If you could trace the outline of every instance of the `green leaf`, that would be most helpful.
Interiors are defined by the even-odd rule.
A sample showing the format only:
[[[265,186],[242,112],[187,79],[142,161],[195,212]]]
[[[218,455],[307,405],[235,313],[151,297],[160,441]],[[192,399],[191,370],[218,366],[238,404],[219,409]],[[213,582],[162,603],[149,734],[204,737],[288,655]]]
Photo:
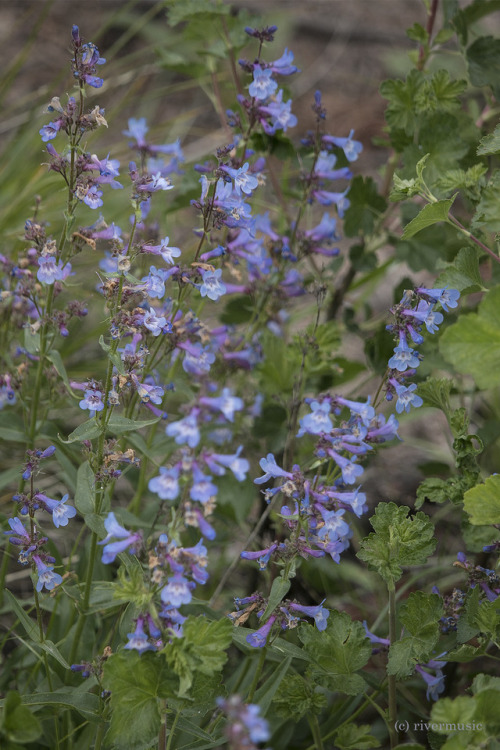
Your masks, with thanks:
[[[335,734],[335,746],[342,750],[368,750],[372,748],[380,747],[380,742],[374,736],[370,734],[370,725],[357,725],[351,722],[338,729],[340,730]]]
[[[480,200],[477,206],[472,222],[472,228],[476,230],[479,229],[484,229],[490,232],[500,232],[500,172],[495,171],[487,186],[482,189]]]
[[[425,406],[431,406],[442,410],[447,417],[451,414],[451,407],[449,399],[453,383],[450,379],[444,378],[440,378],[428,377],[426,381],[418,384],[418,393],[423,398]]]
[[[476,153],[479,155],[485,155],[496,154],[500,153],[500,124],[495,127],[493,132],[485,136],[481,139]]]
[[[260,706],[262,716],[266,715],[276,693],[289,669],[292,659],[291,657],[287,657],[265,682],[261,686],[256,692],[252,701]],[[288,686],[288,677],[286,683]]]
[[[53,364],[57,372],[61,378],[68,391],[71,395],[76,395],[72,389],[69,380],[62,358],[60,354],[57,350],[52,350],[46,355],[48,360]]]
[[[380,89],[381,95],[389,101],[386,111],[386,118],[387,122],[391,128],[400,129],[411,135],[416,127],[415,101],[424,81],[423,75],[420,71],[412,70],[405,81],[388,79],[382,83]]]
[[[112,351],[112,347],[105,343],[103,335],[101,335],[99,339],[99,343],[102,349],[107,353],[108,357],[115,367],[119,374],[124,375],[125,371],[124,363],[121,358],[117,353]]]
[[[435,282],[435,287],[446,287],[456,289],[464,295],[479,291],[488,291],[483,285],[479,269],[479,260],[482,255],[478,248],[468,247],[462,247],[453,263],[448,265],[440,274]]]
[[[159,421],[158,417],[146,420],[134,420],[118,415],[113,414],[108,421],[107,428],[115,434],[119,434],[143,428],[155,424]]]
[[[227,660],[226,648],[231,644],[233,627],[228,618],[218,621],[210,621],[202,616],[197,617],[189,616],[183,626],[183,637],[172,641],[165,646],[161,653],[165,656],[166,662],[180,680],[179,697],[186,697],[193,682],[193,675],[197,672],[210,676],[220,671]]]
[[[446,725],[470,723],[473,719],[475,711],[475,702],[473,697],[467,696],[460,696],[454,699],[448,698],[443,698],[437,701],[433,706],[431,712],[431,722],[437,725],[433,730],[441,734],[447,734]]]
[[[161,657],[150,652],[140,655],[134,651],[122,652],[111,655],[104,665],[102,683],[105,689],[111,691],[110,701],[112,710],[111,724],[105,741],[120,750],[147,750],[157,741],[160,724],[160,713],[157,699],[167,699],[177,694],[178,680]]]
[[[500,286],[491,289],[479,306],[478,313],[462,315],[457,322],[446,329],[440,339],[439,347],[442,355],[460,373],[472,376],[479,388],[486,389],[494,387],[500,384]]]
[[[403,240],[410,238],[423,229],[441,221],[447,221],[449,212],[456,197],[456,193],[452,198],[427,204],[411,222],[405,226],[402,237]]]
[[[77,472],[77,479],[75,496],[74,500],[75,506],[79,512],[83,515],[94,512],[95,508],[95,477],[88,461],[85,461],[79,468]]]
[[[67,444],[75,442],[82,442],[85,440],[91,440],[99,436],[102,432],[102,427],[95,416],[79,425],[70,435],[69,434],[67,441],[59,437],[62,442]]]
[[[228,15],[230,11],[229,7],[223,3],[212,0],[170,0],[168,7],[168,21],[171,26],[175,26],[181,22],[193,18],[197,19],[201,16]]]
[[[26,633],[30,639],[36,643],[40,643],[40,635],[38,627],[35,621],[28,616],[15,596],[7,589],[5,589],[4,593],[18,619],[19,619]]]
[[[414,41],[418,42],[422,44],[427,44],[429,40],[429,35],[425,28],[418,23],[414,23],[412,27],[411,27],[406,30],[406,34],[408,38]]]
[[[280,603],[289,591],[291,584],[290,580],[284,579],[280,575],[273,581],[266,609],[261,618],[261,622],[264,623],[273,611]]]
[[[332,610],[329,615],[327,629],[321,633],[311,625],[300,625],[298,634],[305,650],[314,663],[308,669],[308,674],[315,683],[330,690],[342,692],[351,695],[357,695],[365,691],[366,684],[362,677],[355,673],[366,664],[371,655],[372,647],[362,624],[354,621],[345,613]]]
[[[488,86],[492,89],[496,99],[500,99],[500,40],[490,36],[484,36],[476,39],[468,48],[466,53],[469,75],[472,84],[479,87]]]
[[[169,707],[175,710],[180,710],[183,717],[190,716],[196,716],[198,719],[209,711],[214,709],[216,698],[221,695],[225,694],[225,687],[222,685],[221,674],[216,674],[209,676],[196,672],[193,676],[193,681],[189,693],[189,698],[169,699]]]
[[[470,517],[470,523],[474,525],[479,525],[500,524],[500,476],[493,475],[487,478],[485,482],[467,491],[464,496],[464,508]]]
[[[297,723],[301,719],[308,714],[320,714],[323,709],[327,706],[326,696],[316,690],[314,686],[298,674],[292,674],[287,677],[286,683],[282,683],[273,700],[273,705],[278,715],[290,721]]]
[[[443,604],[441,598],[435,594],[428,594],[420,591],[411,593],[406,601],[402,606],[400,612],[400,620],[410,635],[404,637],[392,645],[389,650],[388,673],[401,679],[412,674],[417,663],[425,663],[430,657],[439,637],[439,623],[443,613]]]
[[[375,531],[362,541],[360,550],[356,555],[367,564],[369,569],[376,570],[387,583],[391,585],[402,576],[402,566],[406,566],[423,564],[434,550],[436,543],[433,524],[423,512],[417,512],[412,518],[407,518],[410,508],[403,506],[398,507],[395,503],[379,503],[370,522]]]
[[[371,177],[365,178],[361,176],[356,176],[351,182],[351,186],[349,190],[349,199],[351,204],[345,213],[344,224],[344,232],[347,237],[353,237],[359,235],[372,235],[376,219],[383,213],[386,208],[386,202],[383,196],[379,195],[376,184]]]
[[[2,736],[11,742],[22,744],[36,741],[42,733],[42,728],[40,722],[22,702],[21,697],[17,691],[8,691],[3,702],[3,706],[0,710],[0,737]]]

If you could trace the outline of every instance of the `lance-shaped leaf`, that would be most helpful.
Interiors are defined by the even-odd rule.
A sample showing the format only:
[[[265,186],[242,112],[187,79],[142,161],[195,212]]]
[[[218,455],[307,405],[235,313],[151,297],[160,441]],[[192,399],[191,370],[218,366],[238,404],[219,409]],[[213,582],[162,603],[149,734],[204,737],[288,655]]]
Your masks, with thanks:
[[[416,217],[405,226],[402,237],[404,239],[409,239],[422,230],[432,225],[442,221],[447,221],[449,212],[456,197],[456,193],[452,198],[427,204],[419,213]]]
[[[394,503],[380,503],[377,507],[375,515],[369,520],[375,531],[364,539],[357,556],[366,563],[370,569],[376,570],[387,583],[392,585],[402,576],[402,567],[423,564],[434,550],[436,542],[433,536],[434,531],[433,524],[424,513],[420,512],[408,519],[409,508],[404,506],[398,506]]]

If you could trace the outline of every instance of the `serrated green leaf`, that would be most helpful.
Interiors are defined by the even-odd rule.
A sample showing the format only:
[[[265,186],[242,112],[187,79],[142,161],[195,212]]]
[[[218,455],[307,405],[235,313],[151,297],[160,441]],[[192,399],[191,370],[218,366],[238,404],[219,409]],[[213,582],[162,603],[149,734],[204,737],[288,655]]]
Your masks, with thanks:
[[[467,644],[463,644],[451,651],[447,652],[446,657],[446,661],[449,662],[468,663],[476,659],[484,654],[489,644],[486,640],[482,645],[476,647]]]
[[[424,44],[428,43],[429,39],[429,35],[425,28],[418,23],[414,23],[412,27],[411,27],[406,30],[406,34],[408,38],[414,41]]]
[[[67,444],[75,442],[82,442],[85,440],[91,440],[99,436],[102,432],[102,427],[95,416],[79,425],[69,436],[67,440],[65,440],[60,437],[59,438],[63,443]]]
[[[487,291],[486,287],[483,285],[479,269],[479,260],[482,254],[477,248],[469,247],[463,247],[459,252],[454,262],[448,265],[446,269],[441,272],[435,282],[436,287],[446,287],[459,290],[462,295],[480,291]]]
[[[500,124],[495,127],[493,132],[485,136],[481,139],[476,153],[479,155],[487,155],[500,153]]]
[[[424,513],[420,512],[408,519],[409,508],[404,506],[399,507],[394,503],[379,503],[370,522],[375,531],[362,541],[360,550],[356,555],[366,563],[370,569],[376,570],[387,583],[392,585],[402,576],[402,566],[406,566],[423,564],[435,548],[434,529],[432,522]]]
[[[436,223],[443,221],[447,221],[449,212],[456,197],[456,195],[451,198],[427,204],[411,222],[405,226],[402,237],[403,240],[411,238],[420,231]]]
[[[387,80],[382,83],[380,87],[380,92],[383,97],[390,101],[386,110],[386,119],[390,127],[403,130],[408,134],[413,134],[416,124],[416,119],[414,103],[418,93],[423,85],[424,79],[420,71],[412,70],[405,81],[399,80]]]
[[[500,40],[490,36],[484,36],[476,39],[468,48],[466,53],[469,75],[472,84],[479,87],[488,86],[491,88],[496,98],[500,99]]]
[[[467,592],[464,606],[459,618],[457,625],[457,642],[460,644],[465,643],[474,637],[478,635],[479,631],[475,621],[476,616],[479,608],[480,588],[477,586]]]
[[[160,715],[157,698],[166,699],[177,695],[178,679],[163,658],[150,652],[139,654],[135,651],[121,652],[111,655],[104,665],[102,683],[105,689],[111,691],[110,701],[112,710],[111,724],[105,741],[120,750],[147,750],[157,741],[160,724]]]
[[[488,636],[492,641],[498,645],[500,641],[500,602],[495,601],[482,601],[475,616],[474,621],[480,632]]]
[[[216,698],[226,694],[226,689],[223,685],[220,673],[209,676],[196,672],[193,676],[193,681],[189,693],[189,698],[178,698],[169,700],[169,707],[176,711],[181,711],[183,717],[190,716],[202,717],[209,711],[214,709]]]
[[[500,476],[493,475],[487,478],[485,482],[467,491],[464,496],[464,509],[469,515],[471,524],[476,525],[500,524]]]
[[[77,475],[76,489],[74,501],[77,509],[82,515],[86,515],[95,511],[95,478],[94,474],[87,460],[78,468]]]
[[[477,206],[472,222],[473,229],[477,229],[482,228],[490,232],[500,232],[500,172],[495,171],[487,186],[482,189],[480,200]]]
[[[308,669],[308,674],[313,682],[330,690],[342,692],[352,696],[362,693],[366,688],[366,684],[360,675],[356,674],[367,662],[371,655],[372,648],[363,626],[360,622],[352,621],[350,617],[345,613],[332,610],[329,615],[327,629],[321,633],[311,625],[300,625],[298,633],[305,650],[314,662]]]
[[[183,626],[183,639],[175,639],[166,645],[162,651],[168,665],[179,678],[180,682],[179,697],[186,697],[193,682],[193,676],[196,671],[209,676],[221,670],[227,659],[226,648],[231,644],[233,627],[228,618],[217,621],[210,621],[202,616],[197,617],[189,616]]]
[[[282,683],[273,700],[273,704],[278,715],[295,723],[309,713],[318,714],[325,708],[327,704],[326,697],[315,689],[315,687],[298,674],[292,674],[287,677],[286,683]]]
[[[401,622],[410,636],[406,636],[392,645],[389,650],[388,673],[400,679],[412,674],[417,663],[425,663],[430,657],[439,637],[439,623],[443,613],[443,602],[437,594],[427,594],[420,591],[410,593],[406,602],[401,606],[400,613]]]
[[[368,750],[372,748],[380,747],[380,743],[377,738],[370,734],[370,725],[358,725],[350,722],[340,728],[335,735],[335,746],[341,750]]]
[[[446,416],[451,415],[451,405],[449,399],[453,383],[450,379],[444,378],[440,378],[428,377],[425,382],[419,383],[418,392],[424,401],[424,405],[434,407],[443,411]]]
[[[447,734],[446,726],[459,724],[470,723],[474,717],[475,709],[475,702],[473,697],[467,696],[460,696],[454,699],[448,698],[442,698],[433,705],[431,712],[431,722],[437,725],[433,730],[441,734]]]
[[[494,387],[500,384],[500,286],[489,291],[479,306],[477,314],[462,315],[457,322],[446,329],[440,339],[439,346],[441,354],[458,372],[472,376],[479,388],[485,389]]]

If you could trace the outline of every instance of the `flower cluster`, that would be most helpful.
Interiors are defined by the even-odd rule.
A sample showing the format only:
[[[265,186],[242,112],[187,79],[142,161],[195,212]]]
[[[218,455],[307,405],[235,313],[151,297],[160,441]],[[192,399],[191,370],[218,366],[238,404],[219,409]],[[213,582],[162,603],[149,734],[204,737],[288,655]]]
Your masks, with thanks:
[[[227,718],[224,733],[228,741],[228,745],[231,750],[257,750],[257,745],[270,739],[270,733],[267,721],[260,714],[260,706],[252,704],[245,704],[238,695],[233,695],[228,698],[217,698],[217,705]]]
[[[40,533],[35,514],[39,511],[45,511],[51,515],[53,524],[56,528],[67,526],[70,519],[76,515],[76,509],[67,503],[69,495],[65,494],[60,501],[49,497],[44,493],[35,488],[34,483],[36,477],[40,470],[40,462],[53,456],[56,450],[55,446],[50,446],[44,450],[28,450],[24,469],[22,477],[24,481],[30,480],[30,492],[21,492],[13,496],[13,500],[18,504],[18,511],[22,517],[28,517],[29,525],[25,525],[22,519],[16,516],[8,519],[10,531],[3,532],[9,535],[9,542],[19,549],[18,560],[22,565],[31,565],[33,571],[38,577],[35,589],[40,593],[44,587],[49,592],[62,582],[62,576],[54,571],[54,564],[57,560],[45,550],[49,538]]]
[[[342,552],[348,548],[352,534],[348,519],[351,512],[358,517],[367,510],[366,495],[356,485],[364,469],[358,460],[373,449],[372,445],[390,440],[397,436],[398,423],[392,414],[387,421],[382,415],[377,415],[369,400],[365,402],[354,402],[339,396],[326,395],[316,400],[306,399],[311,411],[300,420],[299,438],[309,434],[316,442],[315,453],[325,467],[324,479],[318,474],[311,479],[295,464],[289,472],[278,465],[272,453],[261,459],[260,465],[265,474],[253,481],[257,484],[264,484],[278,478],[279,484],[263,491],[267,501],[281,494],[286,504],[281,507],[280,516],[290,535],[285,541],[276,541],[265,549],[241,552],[241,558],[258,561],[260,569],[264,570],[272,560],[289,567],[296,556],[318,558],[328,554],[338,564]],[[326,626],[327,611],[322,606],[306,607],[293,603],[285,610],[276,610],[257,633],[248,638],[251,645],[263,646],[274,622],[283,629],[298,621],[297,611],[313,617],[319,630]],[[333,418],[342,416],[344,410],[349,411],[349,417],[334,424]]]
[[[423,343],[422,327],[425,326],[427,332],[433,334],[438,331],[438,327],[443,321],[443,315],[434,308],[438,302],[446,313],[457,306],[460,295],[457,290],[444,288],[440,289],[429,289],[420,287],[413,291],[405,291],[401,301],[390,310],[396,320],[386,327],[394,336],[397,343],[388,364],[389,370],[386,387],[386,399],[391,400],[397,395],[396,409],[397,413],[409,412],[411,407],[420,407],[424,401],[416,392],[417,384],[406,385],[406,378],[413,376],[422,358],[418,351],[409,346],[409,339],[417,346]]]

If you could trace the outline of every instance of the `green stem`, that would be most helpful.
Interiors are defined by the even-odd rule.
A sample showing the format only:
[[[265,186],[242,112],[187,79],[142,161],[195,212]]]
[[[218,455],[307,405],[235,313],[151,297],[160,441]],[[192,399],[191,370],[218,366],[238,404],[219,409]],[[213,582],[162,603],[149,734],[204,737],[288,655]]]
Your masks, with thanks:
[[[324,750],[324,747],[317,715],[313,714],[307,716],[308,722],[311,729],[312,734],[314,741],[314,746],[315,750]]]
[[[391,749],[395,747],[398,743],[398,737],[396,728],[397,716],[397,706],[396,679],[394,675],[388,675],[388,690],[389,712],[389,723],[390,745]],[[393,581],[388,585],[389,601],[389,638],[391,645],[395,643],[397,639],[396,632],[396,604],[395,587]]]
[[[449,214],[449,221],[446,223],[449,223],[457,229],[463,234],[471,241],[492,257],[497,263],[500,263],[500,257],[492,250],[462,225],[460,221],[455,217],[451,214]]]
[[[258,664],[256,669],[254,675],[249,691],[246,702],[251,703],[253,699],[264,666],[267,653],[267,646],[264,646],[261,651]]]
[[[167,747],[166,745],[166,750],[171,750],[172,746],[172,743],[176,727],[181,714],[180,708],[176,713],[172,726],[169,733]],[[159,745],[159,750],[160,750],[160,746]]]

